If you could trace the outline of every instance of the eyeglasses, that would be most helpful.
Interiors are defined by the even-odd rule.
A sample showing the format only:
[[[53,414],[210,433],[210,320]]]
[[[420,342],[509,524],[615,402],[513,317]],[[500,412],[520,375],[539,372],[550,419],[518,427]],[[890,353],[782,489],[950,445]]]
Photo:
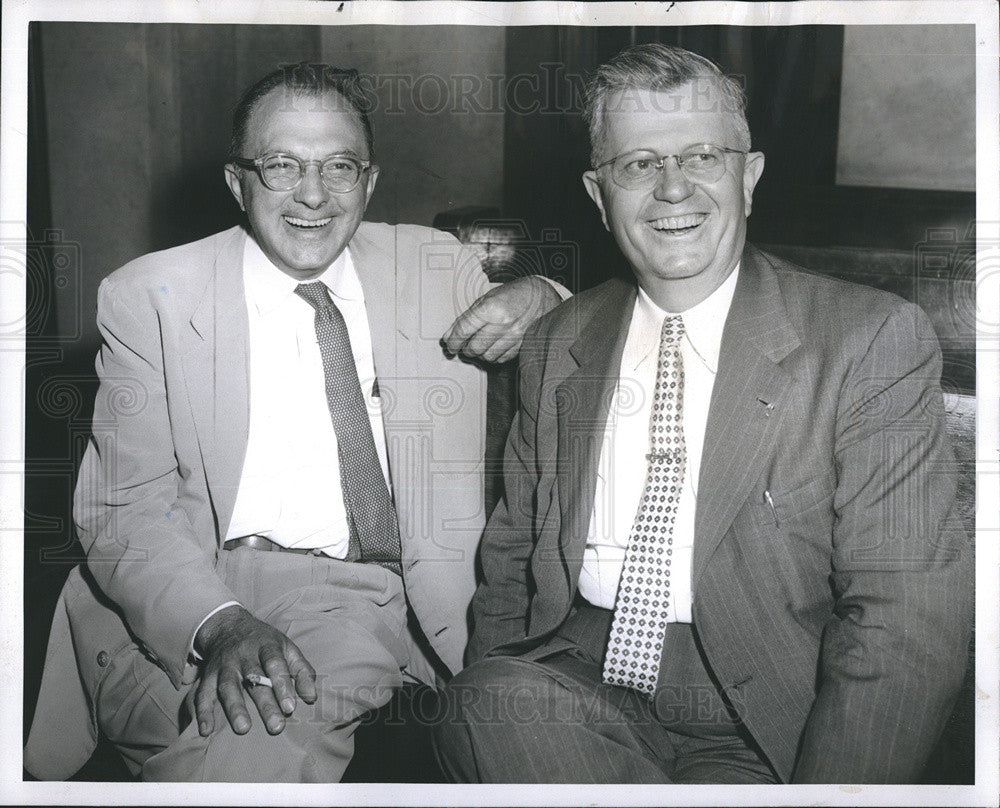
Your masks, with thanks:
[[[245,158],[233,158],[232,163],[247,169],[255,169],[264,185],[272,191],[288,191],[294,189],[301,181],[308,165],[318,165],[323,185],[330,191],[336,193],[345,193],[354,189],[360,181],[362,175],[371,168],[371,161],[361,160],[349,155],[338,154],[329,156],[321,160],[303,160],[293,155],[281,153],[270,153],[252,160]]]
[[[623,189],[632,190],[651,188],[658,182],[661,171],[669,158],[675,159],[684,176],[693,183],[710,183],[719,180],[725,172],[725,155],[730,153],[747,155],[747,151],[732,149],[711,144],[697,144],[686,148],[680,155],[660,155],[648,150],[638,150],[619,155],[595,167],[595,171],[610,165],[610,178]]]

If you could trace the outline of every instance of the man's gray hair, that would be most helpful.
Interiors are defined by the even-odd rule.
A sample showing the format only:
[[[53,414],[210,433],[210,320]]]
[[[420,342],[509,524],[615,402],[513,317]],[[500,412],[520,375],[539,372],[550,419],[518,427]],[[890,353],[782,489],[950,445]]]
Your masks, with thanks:
[[[608,100],[613,94],[628,90],[673,90],[696,79],[714,81],[723,101],[724,109],[732,114],[737,149],[750,150],[751,139],[746,116],[746,98],[739,82],[725,75],[715,63],[697,54],[682,48],[655,43],[647,43],[629,47],[598,68],[587,83],[585,98],[585,115],[591,143],[591,163],[594,168],[600,163],[606,134],[606,112]]]

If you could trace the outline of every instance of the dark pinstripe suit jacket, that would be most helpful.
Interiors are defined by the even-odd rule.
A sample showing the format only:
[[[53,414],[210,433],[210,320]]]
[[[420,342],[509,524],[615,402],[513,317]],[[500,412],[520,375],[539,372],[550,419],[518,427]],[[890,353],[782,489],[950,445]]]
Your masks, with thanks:
[[[961,684],[972,620],[973,549],[953,513],[955,462],[944,429],[938,342],[922,310],[890,294],[808,273],[747,245],[725,330],[706,432],[697,506],[693,566],[694,618],[709,665],[746,725],[784,782],[913,782],[934,745]],[[473,601],[474,626],[467,661],[492,653],[521,653],[549,637],[567,616],[576,590],[593,501],[600,445],[635,297],[634,285],[615,279],[570,300],[537,324],[521,351],[520,409],[506,447],[505,497],[487,526],[481,549],[483,577]]]

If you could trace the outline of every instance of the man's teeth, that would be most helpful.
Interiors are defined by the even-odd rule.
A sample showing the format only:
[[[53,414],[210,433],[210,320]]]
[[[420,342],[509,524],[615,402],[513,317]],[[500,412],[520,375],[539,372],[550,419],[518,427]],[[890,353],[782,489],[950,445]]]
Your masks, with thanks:
[[[651,224],[655,229],[663,231],[681,230],[691,228],[701,224],[706,219],[706,214],[700,213],[679,216],[665,217],[651,221]]]
[[[294,226],[310,228],[316,228],[324,226],[333,220],[331,216],[320,220],[311,221],[289,216],[284,216],[285,221]]]

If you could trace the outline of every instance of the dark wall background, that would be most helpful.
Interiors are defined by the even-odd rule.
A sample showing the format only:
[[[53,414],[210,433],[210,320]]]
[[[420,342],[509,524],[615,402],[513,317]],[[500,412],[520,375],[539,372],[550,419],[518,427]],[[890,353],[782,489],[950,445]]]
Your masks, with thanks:
[[[655,40],[683,45],[714,59],[746,83],[754,148],[767,152],[767,168],[755,198],[749,237],[811,267],[889,288],[916,300],[930,312],[946,352],[945,386],[966,392],[974,390],[974,193],[961,188],[937,190],[836,184],[845,59],[844,29],[838,26],[649,28],[439,28],[57,23],[33,24],[30,29],[28,203],[29,244],[25,525],[25,721],[30,723],[55,597],[71,565],[80,560],[69,517],[75,473],[87,436],[94,392],[93,359],[98,344],[94,319],[97,283],[112,270],[138,255],[195,239],[237,223],[239,214],[222,182],[222,162],[229,135],[229,115],[240,89],[279,64],[314,58],[357,67],[375,76],[375,129],[381,176],[369,218],[429,225],[438,212],[460,221],[472,205],[520,228],[520,251],[531,256],[530,265],[583,290],[626,268],[581,185],[590,150],[579,112],[583,76],[629,43]],[[923,69],[973,71],[973,31],[968,26],[968,55],[941,63],[929,52]],[[955,120],[942,121],[929,110],[923,119],[931,135],[954,135]]]

